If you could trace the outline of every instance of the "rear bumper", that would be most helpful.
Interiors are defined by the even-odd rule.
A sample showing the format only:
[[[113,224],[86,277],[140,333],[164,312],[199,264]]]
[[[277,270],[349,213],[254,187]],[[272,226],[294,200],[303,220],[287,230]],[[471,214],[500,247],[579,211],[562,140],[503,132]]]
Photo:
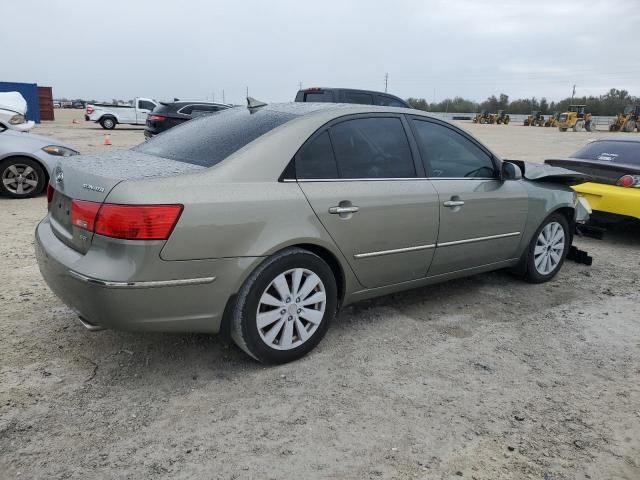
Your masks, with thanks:
[[[131,257],[114,255],[114,251],[89,251],[85,256],[68,247],[55,236],[47,216],[36,228],[36,256],[41,273],[49,287],[65,304],[78,313],[86,327],[93,331],[105,328],[134,331],[199,332],[217,333],[220,329],[224,310],[231,295],[236,292],[244,279],[245,271],[253,262],[247,258],[188,261],[184,262],[164,261],[152,252],[147,252],[143,267],[136,268],[137,260]],[[127,279],[100,278],[96,273],[101,271],[113,275],[118,273]],[[154,278],[148,278],[149,272],[153,272]],[[108,268],[103,262],[109,262]]]
[[[574,190],[586,198],[594,211],[610,213],[640,219],[640,189],[632,188],[628,188],[611,185],[587,182],[573,187]]]

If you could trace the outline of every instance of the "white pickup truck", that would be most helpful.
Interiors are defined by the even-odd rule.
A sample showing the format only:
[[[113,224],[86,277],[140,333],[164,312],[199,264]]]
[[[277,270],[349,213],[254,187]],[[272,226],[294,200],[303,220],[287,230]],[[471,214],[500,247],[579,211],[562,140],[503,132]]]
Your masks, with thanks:
[[[105,129],[109,130],[114,129],[117,124],[141,125],[145,125],[148,114],[157,106],[156,100],[144,98],[135,98],[133,106],[125,105],[125,106],[106,104],[89,104],[86,108],[85,120],[99,123]]]

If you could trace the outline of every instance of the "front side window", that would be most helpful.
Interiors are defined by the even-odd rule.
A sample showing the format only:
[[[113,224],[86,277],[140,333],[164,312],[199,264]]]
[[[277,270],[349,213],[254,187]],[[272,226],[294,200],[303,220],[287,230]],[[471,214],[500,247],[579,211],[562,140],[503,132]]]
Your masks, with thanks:
[[[295,159],[296,175],[298,179],[338,179],[338,172],[328,132],[325,131],[316,137],[305,145],[298,154]]]
[[[332,127],[330,131],[340,178],[402,178],[415,177],[416,173],[407,137],[400,119],[391,117],[380,117],[378,118],[361,118],[342,122]]]
[[[416,138],[421,155],[430,164],[431,170],[430,176],[437,178],[472,178],[476,177],[484,178],[495,177],[496,171],[491,157],[473,142],[451,128],[436,123],[414,119],[413,123],[416,133]]]

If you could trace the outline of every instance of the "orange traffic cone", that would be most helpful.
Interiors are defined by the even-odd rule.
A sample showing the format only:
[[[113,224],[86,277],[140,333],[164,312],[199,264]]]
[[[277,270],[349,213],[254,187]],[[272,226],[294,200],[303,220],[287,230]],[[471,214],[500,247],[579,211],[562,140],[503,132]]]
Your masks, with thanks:
[[[75,118],[72,120],[72,124],[79,124],[80,122],[76,119]]]
[[[110,134],[106,133],[104,135],[104,140],[103,145],[112,145],[112,140],[111,142]]]

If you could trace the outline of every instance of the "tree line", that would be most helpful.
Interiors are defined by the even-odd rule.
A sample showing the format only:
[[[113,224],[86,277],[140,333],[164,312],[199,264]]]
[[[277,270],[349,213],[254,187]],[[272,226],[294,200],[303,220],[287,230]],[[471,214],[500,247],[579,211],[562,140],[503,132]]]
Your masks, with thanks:
[[[557,102],[549,101],[544,97],[540,98],[520,99],[510,101],[508,95],[501,93],[498,97],[492,95],[480,103],[460,97],[448,98],[440,102],[428,102],[423,98],[408,98],[407,102],[414,108],[432,112],[469,113],[482,111],[495,112],[502,110],[512,114],[527,114],[535,110],[540,111],[544,114],[567,111],[570,104],[587,104],[587,111],[596,116],[613,116],[624,111],[625,107],[640,104],[640,97],[631,96],[628,91],[613,88],[603,95],[597,96],[569,97]]]

